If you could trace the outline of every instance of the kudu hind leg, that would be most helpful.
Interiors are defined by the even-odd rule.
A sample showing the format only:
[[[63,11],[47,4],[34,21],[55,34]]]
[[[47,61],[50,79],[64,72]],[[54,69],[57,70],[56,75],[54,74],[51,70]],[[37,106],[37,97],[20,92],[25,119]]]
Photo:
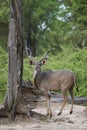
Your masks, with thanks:
[[[63,94],[63,101],[62,106],[59,113],[58,112],[58,116],[61,114],[67,101],[67,93],[65,91]]]
[[[69,91],[71,98],[71,106],[70,113],[71,115],[73,111],[73,107],[74,97],[73,92],[73,88],[71,89],[69,89]]]

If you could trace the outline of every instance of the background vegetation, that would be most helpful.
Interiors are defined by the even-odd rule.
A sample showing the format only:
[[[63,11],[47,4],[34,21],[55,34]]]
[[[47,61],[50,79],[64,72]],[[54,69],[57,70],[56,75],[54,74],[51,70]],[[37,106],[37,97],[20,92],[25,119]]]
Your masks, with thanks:
[[[79,88],[79,94],[77,94],[75,90],[75,95],[86,96],[87,96],[87,44],[87,0],[42,0],[23,0],[23,15],[24,31],[23,29],[24,35],[24,46],[27,44],[32,50],[34,57],[35,55],[37,59],[39,59],[44,56],[45,53],[49,48],[54,47],[55,49],[53,53],[50,53],[47,63],[42,69],[51,69],[55,70],[60,69],[70,69],[76,73],[77,77],[77,81]],[[7,42],[8,32],[9,14],[10,4],[10,0],[0,0],[0,103],[4,97],[7,87],[8,67]],[[23,79],[27,80],[29,79],[34,80],[32,79],[33,71],[33,67],[29,65],[28,60],[28,59],[25,55],[25,51],[24,53],[24,72]]]

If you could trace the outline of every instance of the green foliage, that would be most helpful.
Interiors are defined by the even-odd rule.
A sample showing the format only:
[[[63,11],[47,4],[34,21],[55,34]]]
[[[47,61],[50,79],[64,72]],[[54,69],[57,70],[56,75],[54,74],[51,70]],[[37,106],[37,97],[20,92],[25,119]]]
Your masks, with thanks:
[[[29,60],[30,59],[26,58],[25,57],[24,62],[23,75],[23,79],[26,80],[31,80],[29,79],[33,80],[33,66],[30,66],[29,64]]]
[[[65,17],[69,27],[68,28],[66,27],[68,33],[65,34],[65,37],[67,37],[69,43],[75,44],[74,45],[75,47],[84,48],[82,47],[87,46],[87,26],[86,28],[87,22],[87,0],[67,0],[69,1],[65,0],[62,0],[62,5],[63,3],[66,7],[65,11],[67,11],[65,14],[67,15],[63,15],[63,17]],[[70,15],[67,14],[69,14],[70,12]]]
[[[7,50],[7,41],[8,29],[8,25],[4,24],[0,24],[0,45],[3,49]]]
[[[3,50],[3,49],[0,45],[0,103],[2,101],[5,96],[6,91],[7,87],[7,78],[8,74],[7,67],[8,62],[7,61],[7,54],[5,50]]]
[[[83,47],[87,46],[87,28],[86,27],[82,28],[83,27],[80,28],[79,26],[79,29],[77,28],[73,30],[69,38],[70,40],[71,38],[71,43],[74,44],[75,47],[83,48]]]
[[[50,0],[38,0],[23,0],[23,11],[24,29],[24,34],[25,42],[29,36],[30,37],[30,41],[33,47],[31,48],[34,48],[34,44],[36,44],[37,51],[37,55],[39,55],[38,51],[39,52],[43,52],[43,48],[49,48],[50,46],[59,47],[60,44],[68,44],[72,43],[75,47],[84,48],[82,47],[87,46],[87,26],[86,28],[87,22],[87,0],[67,0],[62,0],[58,1]],[[8,22],[8,18],[10,7],[10,0],[0,0],[0,23],[2,26],[2,23],[7,24]]]
[[[7,23],[6,24],[8,23],[9,11],[9,1],[11,0],[3,0],[5,1],[1,0],[0,1],[0,23],[5,23],[3,24]]]
[[[53,43],[57,43],[57,41],[59,41],[57,37],[59,35],[56,32],[57,29],[58,29],[59,32],[59,28],[57,28],[56,29],[56,25],[58,27],[58,23],[57,16],[59,10],[58,5],[60,4],[56,1],[50,0],[46,1],[48,0],[39,1],[38,3],[38,0],[28,0],[24,1],[23,11],[24,13],[24,23],[25,37],[26,41],[28,36],[29,40],[29,41],[31,45],[31,46],[35,46],[34,45],[36,42],[38,46],[36,46],[36,49],[37,47],[39,51],[41,47],[41,45],[44,47],[49,46],[53,44]],[[47,43],[48,41],[48,45]],[[33,47],[31,47],[33,48],[35,48]],[[50,42],[50,45],[49,44]],[[38,54],[38,51],[37,52]]]
[[[56,1],[50,0],[46,1],[46,0],[41,1],[35,0],[34,1],[30,0],[31,1],[26,0],[25,2],[24,0],[24,25],[26,37],[29,35],[31,37],[30,42],[32,41],[34,41],[36,43],[38,43],[37,50],[37,55],[39,55],[39,52],[43,52],[43,48],[48,48],[51,46],[58,47],[62,44],[72,44],[76,47],[82,48],[86,46],[87,46],[87,27],[86,29],[87,21],[87,1],[85,0],[67,0]],[[33,46],[33,42],[32,43]]]

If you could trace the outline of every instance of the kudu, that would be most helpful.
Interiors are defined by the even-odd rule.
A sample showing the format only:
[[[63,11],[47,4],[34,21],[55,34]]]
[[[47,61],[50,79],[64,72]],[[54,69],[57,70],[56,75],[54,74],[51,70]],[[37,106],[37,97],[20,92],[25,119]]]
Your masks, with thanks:
[[[67,101],[67,91],[69,91],[71,98],[71,105],[70,114],[72,114],[73,110],[73,104],[74,98],[73,91],[73,87],[76,86],[76,90],[78,91],[78,88],[76,84],[76,78],[75,74],[71,71],[70,70],[66,70],[50,71],[52,70],[41,71],[41,66],[45,64],[48,58],[48,53],[52,50],[49,50],[46,54],[45,58],[42,59],[37,62],[32,56],[31,54],[32,54],[30,49],[28,47],[27,50],[29,54],[30,52],[29,57],[30,61],[30,65],[34,65],[34,85],[39,89],[44,92],[45,96],[46,96],[47,108],[47,116],[52,117],[52,113],[50,105],[50,96],[51,94],[49,93],[53,90],[54,91],[61,90],[61,91],[63,95],[63,103],[59,113],[57,114],[59,115],[61,114],[65,105]]]

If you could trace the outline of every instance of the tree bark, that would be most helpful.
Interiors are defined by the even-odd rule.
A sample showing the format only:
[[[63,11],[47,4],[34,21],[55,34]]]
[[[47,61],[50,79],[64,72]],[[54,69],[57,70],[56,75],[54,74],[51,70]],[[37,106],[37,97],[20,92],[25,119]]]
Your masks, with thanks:
[[[23,64],[23,42],[22,25],[22,0],[11,0],[10,8],[10,12],[9,27],[8,44],[8,57],[9,55],[8,60],[8,87],[6,100],[5,105],[6,108],[9,113],[9,116],[11,120],[14,120],[15,118],[15,113],[17,105],[19,101],[20,89],[22,81]]]
[[[45,117],[42,115],[40,115],[40,114],[33,111],[31,110],[35,108],[36,108],[39,101],[40,101],[40,97],[44,94],[42,92],[36,89],[33,85],[31,81],[25,82],[27,81],[22,81],[22,85],[20,89],[20,93],[19,94],[20,94],[20,98],[19,102],[16,107],[15,112],[16,115],[26,115],[26,117],[31,117],[31,116],[33,117],[38,116],[42,117],[41,116]],[[13,121],[14,121],[13,119],[15,118],[12,118],[16,116],[13,116],[14,109],[11,109],[11,114],[10,114],[6,111],[7,107],[7,105],[5,104],[6,107],[5,107],[2,105],[0,105],[0,117],[8,117],[8,113],[10,115],[10,119]],[[19,95],[18,94],[17,100],[18,100]],[[8,98],[5,99],[8,100]],[[6,103],[8,102],[4,102]]]

